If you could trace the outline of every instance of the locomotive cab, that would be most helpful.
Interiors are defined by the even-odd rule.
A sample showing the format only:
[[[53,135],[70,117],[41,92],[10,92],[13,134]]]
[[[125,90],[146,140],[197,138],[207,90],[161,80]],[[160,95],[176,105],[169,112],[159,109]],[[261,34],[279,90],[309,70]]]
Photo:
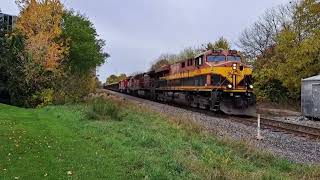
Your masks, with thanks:
[[[241,56],[235,51],[232,50],[228,51],[213,51],[209,52],[206,56],[206,62],[211,68],[211,79],[210,84],[214,87],[212,91],[211,98],[211,110],[220,110],[227,114],[240,115],[255,115],[256,111],[256,106],[255,108],[256,101],[255,96],[253,92],[252,69],[250,67],[243,63]]]

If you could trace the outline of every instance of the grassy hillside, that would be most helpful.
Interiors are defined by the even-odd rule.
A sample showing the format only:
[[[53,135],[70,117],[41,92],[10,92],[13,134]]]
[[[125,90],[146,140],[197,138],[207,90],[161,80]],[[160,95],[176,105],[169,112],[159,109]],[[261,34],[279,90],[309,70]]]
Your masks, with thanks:
[[[199,132],[197,128],[178,125],[173,122],[163,118],[159,115],[145,110],[140,110],[129,105],[122,104],[121,106],[112,106],[118,109],[108,108],[114,113],[109,116],[108,112],[96,120],[90,120],[99,108],[85,105],[53,106],[37,109],[24,109],[0,104],[0,179],[104,179],[201,179],[222,178],[241,179],[248,178],[252,179],[263,178],[269,179],[292,178],[315,178],[320,177],[319,167],[309,167],[291,163],[263,154],[258,154],[243,144],[218,140],[208,135]],[[108,107],[112,102],[107,102]]]

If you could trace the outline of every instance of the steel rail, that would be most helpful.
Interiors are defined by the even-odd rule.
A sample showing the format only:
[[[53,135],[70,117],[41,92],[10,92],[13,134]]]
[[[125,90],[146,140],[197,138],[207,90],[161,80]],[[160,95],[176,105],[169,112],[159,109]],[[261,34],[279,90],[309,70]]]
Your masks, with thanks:
[[[310,126],[293,123],[287,122],[271,119],[265,118],[261,118],[261,122],[263,125],[270,126],[280,129],[292,132],[292,133],[296,133],[314,137],[316,138],[320,138],[320,128],[312,127]]]
[[[312,127],[310,126],[293,123],[281,121],[273,119],[261,117],[260,120],[261,126],[264,128],[269,128],[276,129],[278,130],[287,132],[305,137],[306,136],[319,139],[320,137],[320,128]],[[228,116],[230,117],[226,117],[226,119],[240,123],[253,126],[257,126],[257,119],[252,117],[248,117],[244,118],[242,117]]]

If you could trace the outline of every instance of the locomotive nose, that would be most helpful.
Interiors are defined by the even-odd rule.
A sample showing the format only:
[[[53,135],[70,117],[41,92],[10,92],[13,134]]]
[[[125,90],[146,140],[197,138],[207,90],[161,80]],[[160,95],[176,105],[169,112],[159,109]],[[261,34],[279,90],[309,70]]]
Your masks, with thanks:
[[[238,64],[237,63],[233,63],[232,65],[232,69],[235,70],[237,70]]]

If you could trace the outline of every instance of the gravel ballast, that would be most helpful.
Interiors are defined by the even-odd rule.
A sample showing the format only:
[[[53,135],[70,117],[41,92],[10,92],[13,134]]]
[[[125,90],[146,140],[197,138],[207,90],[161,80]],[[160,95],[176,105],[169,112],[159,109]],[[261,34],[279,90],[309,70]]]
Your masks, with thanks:
[[[134,103],[137,103],[141,105],[146,106],[152,110],[170,116],[176,117],[182,119],[189,119],[199,124],[206,130],[221,137],[231,138],[235,140],[243,140],[263,151],[271,152],[273,154],[287,159],[294,162],[310,164],[320,164],[320,140],[306,138],[297,136],[283,132],[278,132],[267,129],[262,129],[261,132],[264,140],[256,140],[256,127],[250,126],[237,122],[218,117],[215,117],[207,114],[173,106],[164,104],[119,93],[105,90],[108,93],[117,96],[119,96]]]
[[[318,128],[320,128],[320,121],[318,120],[310,120],[307,118],[303,116],[266,116],[266,117],[280,121],[291,123],[302,125]]]

